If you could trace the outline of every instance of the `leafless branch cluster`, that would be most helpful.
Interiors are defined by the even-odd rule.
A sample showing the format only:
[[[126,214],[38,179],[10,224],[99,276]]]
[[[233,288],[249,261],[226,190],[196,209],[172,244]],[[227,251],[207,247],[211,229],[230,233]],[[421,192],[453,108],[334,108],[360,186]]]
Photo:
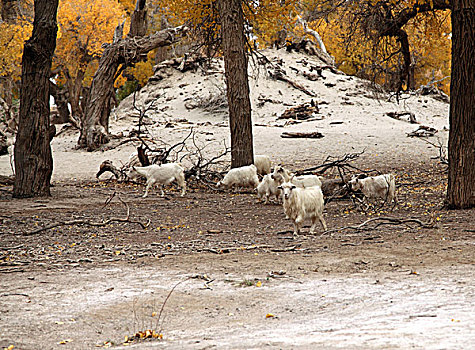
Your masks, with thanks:
[[[379,173],[377,170],[363,170],[354,166],[349,163],[355,160],[361,156],[365,152],[365,148],[361,152],[351,153],[344,154],[342,157],[327,156],[323,163],[317,166],[312,167],[297,171],[296,174],[298,175],[311,174],[315,174],[322,175],[329,170],[336,169],[341,178],[342,178],[349,173],[355,173],[355,171],[366,174],[374,172]]]
[[[418,138],[421,140],[438,149],[439,155],[435,157],[432,157],[432,159],[438,159],[441,163],[445,165],[449,165],[448,155],[447,154],[448,150],[446,145],[443,144],[442,140],[438,137],[436,138],[437,142],[437,143],[427,139],[428,138]]]

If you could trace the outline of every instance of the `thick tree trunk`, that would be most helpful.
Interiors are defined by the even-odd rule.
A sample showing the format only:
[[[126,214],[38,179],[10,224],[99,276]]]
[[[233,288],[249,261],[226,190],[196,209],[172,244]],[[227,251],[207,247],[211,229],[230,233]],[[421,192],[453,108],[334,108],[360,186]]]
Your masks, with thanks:
[[[58,0],[52,0],[46,1],[34,0],[35,13],[32,36],[24,45],[22,68],[22,83],[20,95],[20,108],[19,123],[14,152],[16,177],[12,195],[17,198],[50,195],[50,183],[53,167],[53,163],[50,142],[54,134],[54,126],[50,126],[49,85],[52,58],[56,45],[57,23],[56,17],[58,4]]]
[[[475,207],[475,0],[452,0],[452,69],[451,78],[449,151],[449,171],[447,197],[449,207],[457,209]]]
[[[181,26],[179,27],[166,29],[155,33],[145,37],[127,37],[116,42],[106,47],[99,62],[99,67],[95,74],[91,85],[84,110],[84,118],[82,124],[80,137],[78,143],[81,148],[85,148],[89,151],[95,150],[109,141],[109,119],[111,108],[111,103],[113,92],[113,86],[117,71],[120,65],[128,65],[139,61],[143,55],[156,48],[169,45],[180,40],[183,35],[188,31],[187,27]]]
[[[244,18],[240,0],[220,0],[219,6],[222,28],[222,39],[225,67],[225,73],[227,89],[227,96],[229,108],[229,112],[231,139],[231,167],[233,168],[251,164],[253,163],[253,137],[252,132],[251,109],[249,94],[250,92],[248,80],[248,61],[246,49],[246,40],[244,32]]]

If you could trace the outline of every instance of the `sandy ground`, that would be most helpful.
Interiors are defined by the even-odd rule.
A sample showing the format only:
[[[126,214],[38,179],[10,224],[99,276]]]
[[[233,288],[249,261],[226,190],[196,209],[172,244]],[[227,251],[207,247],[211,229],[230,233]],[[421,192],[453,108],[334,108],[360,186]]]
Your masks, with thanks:
[[[153,195],[143,201],[141,187],[94,179],[100,164],[105,159],[124,164],[137,144],[131,142],[114,149],[90,153],[75,149],[78,134],[69,130],[53,140],[54,173],[51,199],[11,200],[10,187],[0,188],[0,348],[14,345],[16,349],[89,349],[114,344],[117,348],[218,349],[338,349],[468,349],[475,342],[474,211],[446,211],[442,206],[446,182],[444,167],[437,162],[438,150],[421,140],[405,136],[418,126],[387,117],[385,112],[411,110],[421,124],[436,128],[442,145],[447,138],[448,105],[427,96],[406,96],[398,105],[386,95],[374,95],[360,79],[323,70],[324,79],[311,82],[303,76],[312,57],[273,51],[266,53],[270,59],[283,58],[287,75],[315,93],[320,109],[317,120],[284,126],[285,121],[275,119],[286,109],[312,99],[287,84],[269,79],[264,68],[252,71],[253,113],[255,153],[270,155],[274,163],[283,163],[295,170],[319,164],[327,157],[366,150],[354,166],[394,172],[398,178],[400,203],[395,211],[365,214],[353,207],[350,201],[332,202],[326,207],[326,220],[331,228],[357,224],[375,215],[390,215],[401,218],[413,217],[425,221],[437,217],[437,226],[425,229],[416,226],[385,226],[367,231],[348,231],[324,236],[303,234],[294,239],[280,206],[256,204],[255,194],[221,193],[193,187],[183,199],[172,190],[165,199]],[[225,113],[218,100],[222,91],[222,74],[206,75],[199,71],[183,74],[169,69],[164,73],[171,76],[147,86],[137,98],[139,108],[156,99],[157,108],[151,109],[149,131],[153,138],[173,145],[187,135],[191,127],[197,132],[197,141],[208,146],[207,152],[217,152],[229,135]],[[145,231],[133,224],[117,223],[103,227],[69,225],[26,236],[32,229],[63,220],[84,218],[98,221],[124,215],[124,206],[116,201],[106,207],[103,202],[117,191],[130,207],[134,219],[152,222]],[[137,113],[130,98],[119,107],[110,129],[115,134],[133,131]],[[164,339],[123,344],[125,337],[150,328],[162,333]],[[282,131],[317,131],[325,134],[323,139],[281,139]],[[0,157],[0,174],[12,174],[8,156]],[[188,101],[195,101],[198,106],[185,108]],[[210,107],[203,108],[206,101],[217,101]],[[259,105],[259,98],[273,101]]]

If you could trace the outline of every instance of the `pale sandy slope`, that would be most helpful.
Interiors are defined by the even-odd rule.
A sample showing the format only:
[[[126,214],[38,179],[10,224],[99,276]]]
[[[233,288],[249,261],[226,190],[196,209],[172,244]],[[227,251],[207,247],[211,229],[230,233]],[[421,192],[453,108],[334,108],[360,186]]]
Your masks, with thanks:
[[[284,82],[271,79],[264,64],[250,64],[250,81],[253,113],[255,154],[269,154],[274,161],[284,163],[295,169],[319,163],[328,155],[339,155],[365,150],[365,154],[360,158],[368,166],[379,168],[401,168],[404,164],[425,163],[438,154],[437,150],[418,139],[406,137],[407,133],[413,131],[417,126],[406,122],[392,119],[384,114],[390,111],[412,111],[421,124],[436,128],[442,141],[446,142],[447,134],[449,105],[429,96],[405,95],[398,105],[395,99],[383,94],[377,94],[368,89],[368,82],[360,79],[323,70],[323,78],[311,82],[304,75],[312,64],[324,65],[315,58],[297,53],[288,53],[284,50],[263,52],[273,62],[283,59],[283,67],[289,77],[316,94],[313,98],[320,107],[319,120],[283,127],[284,121],[275,119],[286,109],[304,102],[309,102],[312,98]],[[182,73],[172,68],[161,69],[160,73],[164,79],[150,83],[136,96],[136,107],[141,108],[154,104],[147,114],[152,124],[147,126],[154,138],[172,144],[184,138],[192,126],[198,133],[198,138],[204,143],[210,143],[209,152],[220,150],[218,143],[226,140],[229,146],[229,133],[226,108],[220,104],[225,100],[224,76],[219,62],[209,69],[218,73],[206,74],[200,68],[195,72]],[[94,179],[100,163],[108,158],[118,164],[126,161],[136,145],[130,143],[110,151],[92,153],[75,150],[78,134],[70,132],[55,138],[52,143],[54,162],[53,180],[84,179]],[[128,132],[135,128],[138,112],[133,106],[133,96],[128,96],[111,117],[111,133]],[[284,139],[279,136],[284,131],[312,131],[319,130],[325,137],[321,139]],[[12,173],[8,156],[1,156],[0,161],[0,174],[8,175]],[[170,120],[175,127],[164,128]],[[267,99],[273,101],[259,104],[261,99]],[[185,119],[189,122],[174,122]],[[331,122],[343,122],[338,125]]]

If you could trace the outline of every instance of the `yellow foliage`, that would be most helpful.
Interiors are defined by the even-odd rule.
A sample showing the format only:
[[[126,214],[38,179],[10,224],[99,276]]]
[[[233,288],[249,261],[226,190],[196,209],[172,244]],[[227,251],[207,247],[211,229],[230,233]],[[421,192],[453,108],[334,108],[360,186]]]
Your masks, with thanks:
[[[349,40],[351,24],[344,13],[338,12],[329,17],[327,21],[319,20],[309,24],[311,28],[320,33],[329,53],[333,55],[339,68],[346,73],[352,75],[362,71],[366,77],[372,77],[375,72],[371,67],[377,52],[380,57],[391,57],[386,62],[381,62],[381,68],[389,71],[401,65],[401,57],[397,55],[390,56],[392,52],[398,51],[399,45],[394,38],[380,38],[378,46],[374,46],[373,41],[367,39],[360,33],[354,36],[354,40]],[[429,16],[420,14],[403,27],[409,36],[410,48],[414,66],[416,87],[434,80],[439,80],[450,76],[451,46],[450,34],[451,30],[450,11],[437,11]],[[449,94],[450,79],[446,79],[437,84],[445,93]],[[376,82],[383,84],[392,78],[388,74],[377,77]],[[407,6],[415,4],[415,0],[406,0],[403,5]],[[402,6],[400,1],[398,6]]]
[[[95,58],[99,58],[103,51],[102,44],[111,42],[115,28],[123,19],[125,15],[123,8],[116,0],[61,0],[59,5],[58,14],[58,20],[59,28],[57,42],[57,46],[55,54],[54,65],[66,68],[71,78],[77,77],[80,72],[85,72],[92,73],[89,69],[90,62]],[[90,75],[84,80],[90,82]]]
[[[450,79],[444,79],[451,75],[451,22],[450,11],[441,11],[432,16],[425,16],[419,15],[412,21],[408,25],[406,29],[408,32],[413,58],[415,62],[415,80],[421,84],[426,84],[433,80],[437,81],[443,79],[441,82],[436,85],[446,93],[449,94],[450,88]]]
[[[0,23],[0,47],[3,47],[0,51],[0,77],[10,77],[17,82],[21,77],[21,65],[24,43],[31,35],[32,25],[26,21],[20,21],[16,24]]]

